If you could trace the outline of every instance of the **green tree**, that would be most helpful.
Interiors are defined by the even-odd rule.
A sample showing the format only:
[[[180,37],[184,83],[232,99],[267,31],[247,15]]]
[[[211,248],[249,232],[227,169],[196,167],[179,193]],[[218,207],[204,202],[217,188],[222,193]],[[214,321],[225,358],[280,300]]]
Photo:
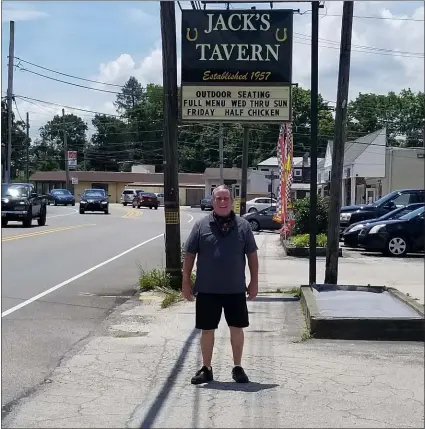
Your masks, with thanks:
[[[131,76],[122,88],[121,93],[117,95],[116,100],[114,104],[117,110],[121,115],[126,116],[129,111],[137,106],[141,104],[145,94],[143,89],[139,81],[135,77]]]
[[[128,160],[129,147],[132,143],[130,130],[127,123],[120,119],[104,115],[97,114],[92,121],[92,123],[96,130],[91,139],[91,143],[87,149],[87,159],[90,164],[90,169],[98,171],[120,171],[120,166]]]
[[[50,158],[49,165],[55,164],[56,169],[65,169],[65,156],[63,144],[64,130],[66,131],[67,139],[68,151],[77,151],[77,165],[80,167],[84,159],[84,151],[87,145],[87,138],[86,133],[88,129],[87,125],[80,117],[73,114],[68,114],[63,117],[56,114],[52,120],[48,121],[45,125],[40,128],[40,143],[38,145],[38,154],[41,159],[46,159],[46,154]],[[44,155],[39,151],[45,150]]]
[[[409,89],[401,91],[398,95],[391,91],[387,95],[367,94],[359,94],[356,99],[350,102],[348,108],[348,136],[356,137],[373,132],[380,128],[386,127],[387,131],[387,138],[390,145],[399,145],[400,143],[405,146],[423,146],[423,130],[425,113],[423,92],[414,93]]]
[[[26,166],[26,124],[21,120],[16,121],[16,116],[12,111],[12,139],[11,168],[11,179],[16,179],[20,172],[24,171]],[[7,151],[8,139],[8,109],[6,100],[2,99],[1,104],[1,140]]]

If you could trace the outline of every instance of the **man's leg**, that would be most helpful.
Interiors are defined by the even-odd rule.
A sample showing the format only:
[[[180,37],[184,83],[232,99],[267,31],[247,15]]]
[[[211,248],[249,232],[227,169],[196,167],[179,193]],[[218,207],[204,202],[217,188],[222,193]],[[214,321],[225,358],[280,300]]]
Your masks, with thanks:
[[[242,328],[238,328],[230,326],[230,338],[232,349],[233,354],[234,366],[241,366],[242,357],[244,344],[244,332]]]
[[[211,367],[215,335],[215,330],[202,330],[200,342],[201,346],[202,357],[203,361],[203,365],[209,368]]]
[[[196,298],[196,328],[202,330],[200,342],[203,362],[203,366],[196,374],[191,381],[192,384],[202,384],[213,380],[213,373],[211,365],[214,345],[215,331],[217,328],[220,321],[222,309],[221,304],[217,296],[208,294],[198,294]]]
[[[243,329],[249,326],[249,317],[245,294],[236,294],[234,295],[229,295],[224,298],[223,306],[226,320],[230,330],[230,337],[233,355],[234,365],[232,376],[235,381],[241,383],[247,383],[249,380],[241,365],[244,345],[244,333]]]

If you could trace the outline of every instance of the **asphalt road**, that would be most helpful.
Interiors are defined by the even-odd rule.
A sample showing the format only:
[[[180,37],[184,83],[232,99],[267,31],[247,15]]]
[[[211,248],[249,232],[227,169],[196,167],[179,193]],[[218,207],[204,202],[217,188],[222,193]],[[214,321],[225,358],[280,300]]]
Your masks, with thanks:
[[[116,305],[135,292],[140,267],[149,268],[165,265],[164,242],[163,234],[165,229],[163,207],[157,210],[125,208],[118,205],[111,205],[109,216],[100,213],[80,215],[75,208],[49,206],[46,226],[39,228],[34,220],[32,229],[23,228],[19,223],[11,223],[2,230],[2,410],[7,412],[17,400],[45,381],[64,355],[77,343],[89,335]],[[200,210],[187,210],[181,209],[181,231],[182,243],[186,238],[195,220],[204,215]]]

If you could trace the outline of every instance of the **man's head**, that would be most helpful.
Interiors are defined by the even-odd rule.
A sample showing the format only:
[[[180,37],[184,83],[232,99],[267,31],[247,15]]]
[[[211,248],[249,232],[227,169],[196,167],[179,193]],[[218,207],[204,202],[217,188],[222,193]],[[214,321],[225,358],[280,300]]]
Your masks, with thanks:
[[[232,196],[231,192],[228,187],[224,185],[220,185],[213,190],[212,197],[212,201],[214,212],[219,216],[225,217],[229,215],[233,209],[233,205]]]

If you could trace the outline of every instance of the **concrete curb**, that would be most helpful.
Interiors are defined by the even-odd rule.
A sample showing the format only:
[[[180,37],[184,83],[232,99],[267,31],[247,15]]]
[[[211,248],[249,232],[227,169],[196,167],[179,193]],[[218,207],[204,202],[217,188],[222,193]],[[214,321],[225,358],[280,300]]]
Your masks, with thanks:
[[[425,341],[425,323],[423,306],[417,303],[409,297],[396,289],[383,286],[334,285],[314,285],[319,290],[325,288],[334,288],[334,290],[374,290],[375,293],[381,293],[386,291],[419,313],[422,318],[376,318],[328,317],[321,315],[311,286],[303,285],[301,288],[301,304],[304,310],[307,328],[312,336],[316,338],[327,339],[360,340],[416,341]]]

